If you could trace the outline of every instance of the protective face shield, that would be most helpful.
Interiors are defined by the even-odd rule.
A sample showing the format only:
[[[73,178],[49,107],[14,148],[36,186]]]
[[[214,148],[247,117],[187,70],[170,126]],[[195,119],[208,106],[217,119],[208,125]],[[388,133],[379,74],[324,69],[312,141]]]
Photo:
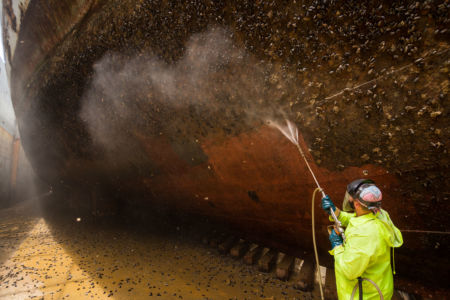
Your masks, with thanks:
[[[353,201],[350,200],[351,198],[350,194],[346,191],[343,202],[342,206],[342,210],[346,212],[353,212],[354,210],[354,205]]]
[[[343,207],[343,211],[349,212],[353,212],[355,210],[354,205],[352,198],[368,209],[375,213],[380,210],[381,206],[382,194],[380,190],[375,186],[375,181],[368,179],[357,179],[352,182],[347,186],[347,190],[344,199],[342,207]]]
[[[351,198],[356,199],[358,199],[358,192],[360,188],[364,185],[372,185],[375,183],[373,180],[367,179],[358,179],[353,181],[347,186],[347,190],[344,197],[342,208],[343,211],[348,212],[352,212],[355,210],[353,200],[352,202]]]

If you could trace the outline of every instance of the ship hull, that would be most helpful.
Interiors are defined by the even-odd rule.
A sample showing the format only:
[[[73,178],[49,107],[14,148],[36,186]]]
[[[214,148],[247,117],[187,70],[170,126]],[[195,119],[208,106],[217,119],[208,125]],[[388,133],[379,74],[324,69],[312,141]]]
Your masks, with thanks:
[[[284,117],[293,120],[300,130],[299,141],[323,189],[339,205],[349,182],[358,178],[372,178],[383,191],[383,205],[397,226],[404,231],[405,245],[399,249],[397,267],[401,277],[412,278],[448,278],[449,260],[444,250],[448,248],[448,150],[448,41],[444,30],[449,9],[443,1],[431,5],[410,3],[377,5],[366,3],[341,8],[332,2],[325,5],[214,3],[178,4],[166,1],[151,4],[140,1],[56,1],[4,2],[4,32],[13,100],[23,145],[37,174],[55,189],[70,195],[66,205],[115,214],[145,215],[146,211],[173,211],[210,218],[230,225],[247,237],[296,255],[311,248],[311,197],[316,185],[296,147],[267,121],[284,123]],[[325,254],[329,247],[326,233],[327,217],[320,209],[316,198],[316,219],[319,250]],[[21,4],[21,16],[15,13]]]

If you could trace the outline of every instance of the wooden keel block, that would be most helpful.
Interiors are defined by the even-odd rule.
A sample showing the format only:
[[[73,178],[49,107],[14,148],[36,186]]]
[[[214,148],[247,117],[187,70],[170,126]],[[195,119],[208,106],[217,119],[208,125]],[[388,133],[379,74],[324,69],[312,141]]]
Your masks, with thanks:
[[[274,266],[276,262],[277,258],[278,251],[274,250],[275,249],[270,249],[269,251],[264,254],[258,262],[258,267],[260,271],[265,272],[270,272]]]
[[[325,300],[333,300],[338,299],[337,292],[336,284],[335,271],[332,269],[327,269],[326,274],[324,291],[325,295]]]
[[[277,266],[276,271],[276,276],[281,280],[288,280],[294,265],[294,257],[293,257],[289,255],[285,255],[281,261]]]
[[[315,264],[312,256],[307,256],[304,260],[300,270],[292,276],[294,284],[294,288],[304,291],[311,291],[314,287],[315,268]]]
[[[250,248],[250,250],[245,254],[243,259],[244,259],[245,264],[250,265],[256,264],[254,263],[257,261],[258,261],[262,254],[264,248],[261,246],[256,245],[252,245]]]
[[[230,252],[231,256],[235,258],[239,258],[243,256],[248,250],[251,244],[243,240],[240,240],[238,244],[231,248]]]
[[[219,244],[218,249],[220,253],[225,254],[223,253],[228,253],[233,246],[236,242],[237,239],[235,237],[231,236],[226,239],[221,243]]]

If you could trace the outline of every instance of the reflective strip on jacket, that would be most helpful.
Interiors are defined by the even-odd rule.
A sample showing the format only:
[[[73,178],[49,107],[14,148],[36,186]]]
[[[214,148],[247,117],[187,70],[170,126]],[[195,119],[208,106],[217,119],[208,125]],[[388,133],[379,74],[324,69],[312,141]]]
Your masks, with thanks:
[[[392,298],[393,292],[393,276],[391,268],[391,247],[400,247],[403,242],[401,232],[393,224],[387,212],[383,210],[375,215],[371,213],[362,216],[356,217],[354,213],[340,212],[339,219],[344,227],[346,227],[345,233],[346,239],[344,244],[336,247],[329,252],[334,256],[337,291],[340,300],[346,300],[350,299],[353,289],[358,282],[357,279],[360,276],[374,281],[382,291],[384,299],[388,300]],[[372,284],[363,280],[363,290],[364,300],[380,299],[378,292]],[[354,300],[358,299],[359,290],[357,290]]]

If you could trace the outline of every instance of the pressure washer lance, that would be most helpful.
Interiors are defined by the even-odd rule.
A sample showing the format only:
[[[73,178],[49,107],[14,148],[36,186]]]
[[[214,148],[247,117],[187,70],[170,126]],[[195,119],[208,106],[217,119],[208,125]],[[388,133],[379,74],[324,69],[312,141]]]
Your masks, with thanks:
[[[322,194],[322,197],[325,197],[326,195],[323,190],[320,186],[303,152],[298,142],[297,141],[296,145],[308,168],[317,186],[320,190]],[[343,230],[341,222],[339,221],[332,208],[330,206],[330,211],[331,215],[334,220],[335,225],[334,225],[337,231],[341,236],[343,240],[344,241],[345,241],[345,237],[344,230]]]

